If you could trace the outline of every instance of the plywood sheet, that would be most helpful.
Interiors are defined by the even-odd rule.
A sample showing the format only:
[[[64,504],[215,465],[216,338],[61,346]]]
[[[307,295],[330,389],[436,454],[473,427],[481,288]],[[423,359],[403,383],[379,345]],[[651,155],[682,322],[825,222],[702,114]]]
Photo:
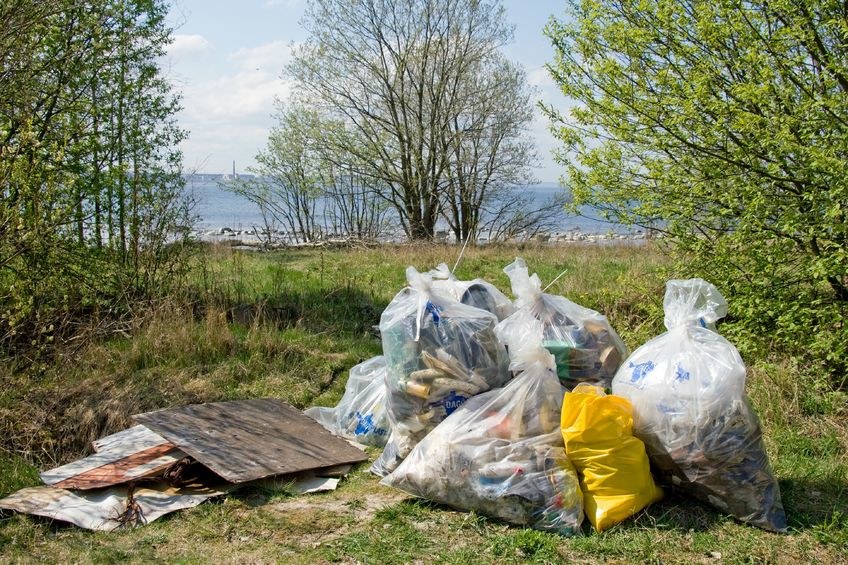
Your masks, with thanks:
[[[241,483],[266,477],[359,462],[368,458],[365,453],[327,431],[319,424],[282,400],[268,398],[192,405],[135,415],[134,420],[160,435],[226,480],[236,483]]]
[[[129,452],[139,451],[162,444],[169,443],[164,438],[145,427],[141,425],[137,425],[116,433],[103,437],[92,442],[92,446],[96,452],[106,451],[123,450]]]

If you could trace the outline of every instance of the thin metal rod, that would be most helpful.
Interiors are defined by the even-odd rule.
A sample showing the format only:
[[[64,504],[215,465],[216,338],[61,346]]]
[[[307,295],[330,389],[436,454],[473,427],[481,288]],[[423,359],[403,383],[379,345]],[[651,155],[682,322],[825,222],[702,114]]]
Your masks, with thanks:
[[[453,274],[458,266],[463,256],[466,247],[469,241],[471,236],[471,232],[469,231],[460,253],[453,268],[451,271],[452,275]]]
[[[568,268],[561,273],[546,286],[542,291],[543,292],[547,291],[548,289],[568,271]]]

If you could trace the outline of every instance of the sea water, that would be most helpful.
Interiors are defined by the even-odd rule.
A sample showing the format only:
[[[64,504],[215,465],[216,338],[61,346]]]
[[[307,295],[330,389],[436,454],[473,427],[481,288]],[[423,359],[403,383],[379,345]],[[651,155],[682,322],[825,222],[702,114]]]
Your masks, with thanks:
[[[218,231],[222,228],[228,228],[235,231],[261,229],[264,225],[258,206],[245,197],[223,189],[221,180],[210,180],[202,178],[187,178],[185,190],[194,202],[195,227],[200,232]],[[580,208],[580,216],[562,210],[551,231],[563,233],[574,232],[584,234],[631,234],[642,233],[639,228],[614,223],[603,220],[595,209],[585,206]],[[554,183],[542,183],[534,185],[524,186],[519,189],[530,196],[530,207],[542,208],[553,196],[563,193],[563,189]]]

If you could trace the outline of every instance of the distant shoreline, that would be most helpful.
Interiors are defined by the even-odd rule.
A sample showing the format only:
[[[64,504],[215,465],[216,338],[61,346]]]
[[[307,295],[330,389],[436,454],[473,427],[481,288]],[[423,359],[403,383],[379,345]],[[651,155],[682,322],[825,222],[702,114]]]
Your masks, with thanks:
[[[206,243],[220,244],[253,249],[270,248],[309,247],[319,245],[342,245],[352,243],[366,243],[376,245],[409,243],[405,237],[387,237],[377,240],[364,241],[354,238],[331,235],[314,242],[304,243],[294,242],[292,237],[281,231],[273,231],[270,244],[265,245],[268,237],[255,229],[233,229],[225,226],[218,228],[194,230],[191,235],[195,240]],[[658,235],[650,236],[643,230],[639,229],[626,233],[621,232],[589,233],[574,229],[567,231],[540,232],[530,237],[519,237],[492,242],[485,238],[480,238],[476,244],[481,245],[508,243],[567,244],[571,243],[604,245],[615,244],[642,245],[652,239],[660,239]],[[458,244],[451,237],[438,237],[432,242],[443,244]]]

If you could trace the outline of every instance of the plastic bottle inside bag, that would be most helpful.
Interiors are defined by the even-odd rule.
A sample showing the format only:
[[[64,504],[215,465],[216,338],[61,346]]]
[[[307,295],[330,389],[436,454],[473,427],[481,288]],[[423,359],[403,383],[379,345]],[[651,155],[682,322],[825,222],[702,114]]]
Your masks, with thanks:
[[[509,367],[520,374],[502,388],[495,388],[471,398],[435,427],[382,483],[415,495],[466,510],[472,510],[517,524],[569,535],[579,534],[583,515],[583,500],[577,476],[565,453],[559,426],[563,390],[555,374],[553,356],[541,347],[542,324],[525,311],[514,320],[512,337],[519,341],[511,343],[512,358]]]
[[[480,393],[502,385],[509,377],[506,352],[493,333],[497,320],[494,314],[459,302],[439,285],[434,285],[430,275],[420,273],[411,267],[407,271],[408,287],[397,294],[381,316],[380,329],[387,366],[387,411],[392,432],[386,450],[371,468],[373,473],[383,476],[392,471],[427,433],[470,398]]]
[[[517,309],[529,313],[543,324],[542,345],[555,356],[558,378],[568,390],[581,383],[593,384],[607,388],[626,354],[627,348],[604,316],[595,311],[579,305],[563,297],[544,293],[537,273],[530,275],[526,263],[519,257],[504,269],[511,283]],[[503,342],[513,323],[509,317],[500,323],[496,331]]]

